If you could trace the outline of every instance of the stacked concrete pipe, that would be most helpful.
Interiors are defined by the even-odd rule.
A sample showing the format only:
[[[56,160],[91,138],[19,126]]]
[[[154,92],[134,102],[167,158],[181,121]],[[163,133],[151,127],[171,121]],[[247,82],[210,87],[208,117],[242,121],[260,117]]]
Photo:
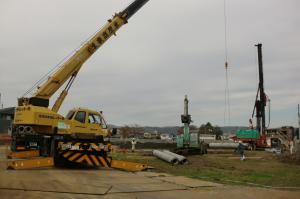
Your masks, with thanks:
[[[153,155],[159,158],[160,159],[161,159],[174,165],[177,165],[179,162],[177,158],[171,155],[161,151],[157,150],[153,150]]]
[[[168,150],[164,150],[162,151],[173,156],[178,159],[179,163],[182,164],[187,164],[188,163],[187,158],[181,155],[179,155]]]
[[[187,159],[183,156],[179,155],[175,153],[173,153],[167,150],[159,151],[161,150],[153,150],[153,155],[159,158],[160,159],[161,159],[174,165],[181,164],[185,164],[187,163]]]

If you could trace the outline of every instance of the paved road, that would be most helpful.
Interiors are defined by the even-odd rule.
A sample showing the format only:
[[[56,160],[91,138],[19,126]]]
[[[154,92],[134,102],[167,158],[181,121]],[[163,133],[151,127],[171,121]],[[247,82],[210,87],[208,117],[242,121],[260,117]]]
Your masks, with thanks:
[[[144,172],[132,173],[108,169],[90,170],[76,170],[52,168],[35,170],[21,170],[17,171],[5,169],[6,161],[3,149],[0,155],[0,199],[31,198],[76,198],[102,198],[109,199],[113,198],[128,199],[137,199],[135,198],[151,199],[198,198],[221,198],[242,199],[289,198],[299,198],[300,191],[288,191],[256,188],[233,186],[224,186],[219,184],[177,176],[172,176],[164,173]]]

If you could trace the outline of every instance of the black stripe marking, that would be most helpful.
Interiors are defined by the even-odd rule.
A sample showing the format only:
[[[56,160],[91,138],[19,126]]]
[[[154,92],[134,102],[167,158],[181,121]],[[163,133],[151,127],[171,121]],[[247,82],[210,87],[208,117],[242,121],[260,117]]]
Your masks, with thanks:
[[[74,162],[75,162],[83,156],[86,155],[84,153],[80,153],[80,155],[73,160],[71,161]]]
[[[111,161],[108,160],[109,157],[103,157],[103,158],[108,166],[111,167]]]
[[[98,166],[94,160],[93,158],[88,155],[87,154],[88,157],[91,161],[95,167],[99,167]]]
[[[103,168],[104,166],[104,165],[101,160],[98,156],[95,156],[98,161]]]
[[[70,151],[71,153],[69,156],[65,157],[67,159],[71,157],[76,154],[76,151]]]

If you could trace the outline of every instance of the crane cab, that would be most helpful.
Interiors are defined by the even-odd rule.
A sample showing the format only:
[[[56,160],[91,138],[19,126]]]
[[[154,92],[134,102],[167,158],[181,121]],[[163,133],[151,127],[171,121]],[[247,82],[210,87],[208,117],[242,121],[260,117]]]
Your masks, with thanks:
[[[84,139],[88,139],[101,136],[102,137],[106,137],[108,134],[107,125],[105,120],[101,112],[99,112],[92,110],[81,108],[76,108],[78,109],[74,109],[70,110],[63,121],[59,121],[57,126],[58,130],[58,134],[68,134],[73,136],[74,137]]]

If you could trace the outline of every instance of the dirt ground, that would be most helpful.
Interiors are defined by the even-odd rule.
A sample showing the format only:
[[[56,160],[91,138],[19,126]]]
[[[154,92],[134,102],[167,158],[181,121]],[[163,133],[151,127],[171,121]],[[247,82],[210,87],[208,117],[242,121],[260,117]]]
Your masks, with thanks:
[[[6,149],[2,147],[0,149],[0,199],[9,198],[9,199],[20,198],[108,198],[120,198],[124,199],[131,198],[159,199],[188,198],[230,198],[235,199],[243,198],[247,199],[272,198],[298,198],[300,191],[297,191],[252,187],[225,185],[204,180],[193,179],[181,176],[175,176],[170,174],[159,172],[127,172],[108,169],[93,169],[87,170],[65,169],[50,168],[30,170],[6,170]]]

